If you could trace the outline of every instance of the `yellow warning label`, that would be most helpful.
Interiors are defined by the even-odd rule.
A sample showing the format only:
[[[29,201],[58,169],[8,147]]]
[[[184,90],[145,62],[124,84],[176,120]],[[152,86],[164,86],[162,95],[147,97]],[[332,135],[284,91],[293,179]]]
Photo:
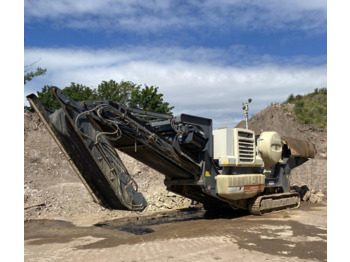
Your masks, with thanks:
[[[206,178],[207,177],[211,176],[210,175],[210,174],[207,170],[205,173]]]

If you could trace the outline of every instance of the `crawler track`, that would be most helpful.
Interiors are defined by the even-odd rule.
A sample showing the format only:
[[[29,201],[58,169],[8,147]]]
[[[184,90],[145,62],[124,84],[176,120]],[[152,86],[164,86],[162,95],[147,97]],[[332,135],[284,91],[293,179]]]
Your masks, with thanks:
[[[295,192],[290,192],[292,193],[284,193],[268,195],[259,196],[255,198],[250,202],[249,209],[250,213],[254,215],[262,215],[266,213],[281,211],[286,209],[290,209],[297,208],[300,206],[300,197],[299,193]]]

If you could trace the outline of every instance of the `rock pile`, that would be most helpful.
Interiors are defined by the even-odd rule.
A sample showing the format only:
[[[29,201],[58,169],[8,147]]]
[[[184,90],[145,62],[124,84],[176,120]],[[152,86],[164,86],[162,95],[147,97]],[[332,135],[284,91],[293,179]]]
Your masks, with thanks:
[[[317,191],[314,189],[310,189],[309,186],[305,185],[300,186],[296,185],[293,185],[292,188],[300,194],[301,198],[301,200],[305,202],[316,203],[322,202],[327,200],[326,196],[323,192],[319,191]]]

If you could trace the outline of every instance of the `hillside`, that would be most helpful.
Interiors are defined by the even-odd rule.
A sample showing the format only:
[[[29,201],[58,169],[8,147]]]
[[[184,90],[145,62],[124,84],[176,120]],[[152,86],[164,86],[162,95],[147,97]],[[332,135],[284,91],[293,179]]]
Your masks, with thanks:
[[[314,92],[308,94],[303,96],[301,95],[294,96],[292,93],[284,104],[290,104],[294,105],[293,114],[292,113],[293,118],[304,124],[309,124],[315,127],[324,128],[327,126],[327,91],[326,87],[321,89],[315,89]]]

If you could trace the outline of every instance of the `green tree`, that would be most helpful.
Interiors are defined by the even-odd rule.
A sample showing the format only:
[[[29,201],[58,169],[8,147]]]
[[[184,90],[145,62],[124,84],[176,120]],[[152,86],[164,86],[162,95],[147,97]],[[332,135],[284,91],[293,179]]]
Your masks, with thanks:
[[[84,85],[78,84],[72,82],[70,86],[66,87],[62,90],[63,93],[76,101],[91,100],[97,100],[97,96],[96,91]],[[38,98],[43,105],[47,108],[53,110],[58,109],[60,106],[49,86],[45,85],[42,90],[41,92],[37,91]]]
[[[35,72],[27,72],[30,70],[28,69],[25,70],[24,81],[24,85],[28,82],[32,80],[33,78],[37,76],[44,75],[46,73],[47,69],[43,69],[39,67],[37,67]],[[28,65],[27,67],[29,67]]]
[[[93,100],[97,100],[98,95],[97,94],[95,90],[91,88],[81,84],[77,84],[73,82],[72,82],[70,86],[64,88],[62,91],[64,94],[76,101]]]
[[[43,105],[45,107],[52,110],[59,108],[59,102],[55,99],[54,95],[49,86],[45,85],[41,91],[42,92],[37,91],[38,98],[39,100]]]
[[[170,107],[168,103],[163,101],[163,94],[158,93],[158,87],[150,86],[149,88],[146,84],[144,88],[130,81],[122,81],[118,83],[113,80],[108,81],[104,81],[98,86],[97,91],[86,86],[72,82],[71,85],[62,89],[63,93],[76,101],[91,100],[109,100],[116,101],[130,107],[134,107],[150,111],[161,113],[171,114],[171,110],[175,107]],[[41,92],[37,92],[39,100],[46,108],[54,110],[60,107],[49,87],[45,85]]]
[[[170,114],[173,107],[169,107],[169,103],[163,101],[163,94],[158,94],[158,87],[150,86],[149,88],[146,84],[144,88],[141,88],[141,85],[138,85],[130,81],[123,81],[123,80],[119,83],[113,80],[108,81],[104,81],[98,86],[97,91],[97,96],[99,100],[110,100],[117,101],[130,107],[134,107],[149,111]]]
[[[47,70],[48,69],[43,69],[39,67],[37,67],[35,72],[29,72],[29,71],[33,64],[37,63],[35,62],[30,65],[24,66],[24,85],[33,79],[34,77],[42,75],[46,75],[45,74]],[[32,112],[34,112],[34,109],[30,106],[24,106],[24,108]]]
[[[111,81],[104,81],[100,84],[98,85],[97,92],[97,99],[102,100],[108,100],[117,101],[123,104],[128,105],[130,100],[132,91],[137,90],[140,86],[130,81],[123,81],[123,80],[119,83],[113,80],[109,80]]]
[[[153,87],[155,86],[148,87],[146,84],[143,89],[138,88],[132,91],[131,96],[131,98],[129,106],[132,107],[136,107],[144,110],[151,111],[159,113],[172,114],[171,110],[175,107],[169,107],[169,103],[163,101],[163,94],[159,94],[158,91],[158,87]]]
[[[288,97],[286,102],[288,103],[292,103],[290,102],[294,101],[295,98],[293,94],[290,94],[289,97]]]

